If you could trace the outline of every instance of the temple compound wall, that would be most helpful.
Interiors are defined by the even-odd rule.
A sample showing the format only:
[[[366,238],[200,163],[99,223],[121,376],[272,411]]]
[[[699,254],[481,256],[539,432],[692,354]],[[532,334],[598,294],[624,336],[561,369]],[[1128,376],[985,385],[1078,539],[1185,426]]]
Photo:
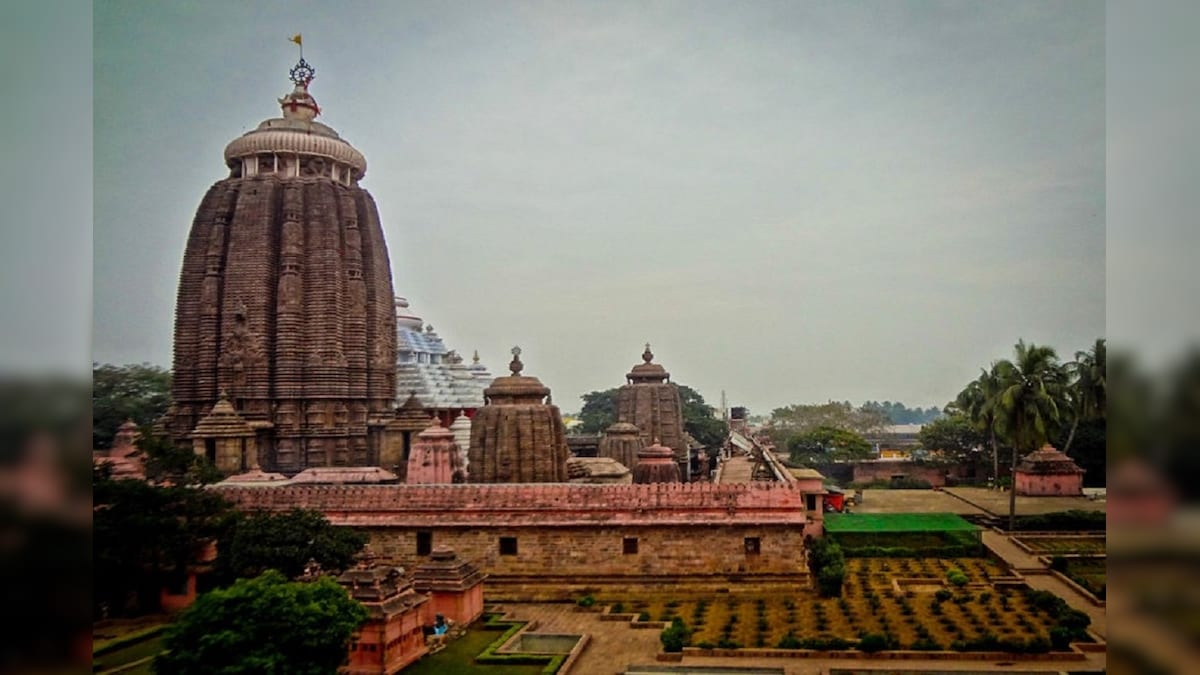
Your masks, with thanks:
[[[768,484],[713,485],[676,483],[637,485],[505,484],[266,487],[221,487],[222,494],[245,510],[284,510],[297,507],[320,510],[334,524],[358,528],[370,535],[372,549],[385,559],[412,570],[429,559],[434,547],[448,546],[487,574],[488,600],[531,600],[572,599],[590,591],[682,587],[723,591],[736,581],[740,589],[769,584],[807,582],[804,534],[819,534],[819,523],[805,509],[804,493],[794,485]]]

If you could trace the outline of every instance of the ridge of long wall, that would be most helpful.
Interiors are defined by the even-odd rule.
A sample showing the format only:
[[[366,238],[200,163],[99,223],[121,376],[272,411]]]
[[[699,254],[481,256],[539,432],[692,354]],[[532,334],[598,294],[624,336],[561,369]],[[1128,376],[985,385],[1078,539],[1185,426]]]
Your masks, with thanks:
[[[225,486],[217,488],[222,495],[240,507],[249,510],[315,509],[324,512],[332,521],[347,524],[380,524],[390,520],[427,520],[445,525],[493,520],[515,525],[528,518],[531,524],[558,525],[617,520],[630,523],[709,522],[715,524],[736,521],[805,523],[803,493],[791,484],[676,484],[618,485],[535,484],[316,486],[239,487]]]

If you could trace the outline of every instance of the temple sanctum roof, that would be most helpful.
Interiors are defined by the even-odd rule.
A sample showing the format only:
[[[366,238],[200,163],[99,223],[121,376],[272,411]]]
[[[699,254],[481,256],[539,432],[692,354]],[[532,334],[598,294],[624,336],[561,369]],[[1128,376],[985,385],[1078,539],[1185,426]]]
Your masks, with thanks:
[[[397,401],[403,401],[413,394],[425,409],[476,409],[484,404],[484,391],[494,378],[480,362],[476,352],[473,364],[464,364],[461,356],[455,351],[448,348],[432,327],[410,312],[408,299],[399,296],[396,300],[397,324]]]
[[[1081,474],[1086,472],[1069,457],[1049,444],[1044,444],[1042,448],[1025,456],[1017,467],[1018,472],[1037,474]]]

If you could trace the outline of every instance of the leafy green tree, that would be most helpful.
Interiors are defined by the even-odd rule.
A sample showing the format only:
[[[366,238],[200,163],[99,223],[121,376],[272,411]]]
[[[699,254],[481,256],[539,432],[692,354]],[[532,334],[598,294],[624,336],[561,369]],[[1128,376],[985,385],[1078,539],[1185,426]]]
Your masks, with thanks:
[[[997,365],[1003,386],[999,396],[999,419],[1005,435],[1013,441],[1012,467],[1014,474],[1020,454],[1034,451],[1049,438],[1061,421],[1065,398],[1067,375],[1053,348],[1026,343],[1022,340],[1016,344],[1014,361],[1002,361]],[[1010,491],[1010,530],[1015,524],[1015,505],[1016,489]]]
[[[140,426],[151,424],[166,412],[170,400],[171,374],[168,370],[148,363],[119,366],[93,363],[92,388],[93,432],[93,448],[108,449],[120,425],[131,419]]]
[[[1003,382],[998,361],[994,362],[989,369],[982,369],[979,377],[968,385],[958,396],[952,407],[966,415],[972,422],[976,430],[988,437],[992,451],[993,479],[999,483],[999,442],[1000,436],[998,413]]]
[[[704,446],[709,448],[721,446],[728,435],[728,429],[726,424],[716,417],[714,408],[708,405],[702,396],[693,389],[685,385],[677,385],[681,399],[684,430]]]
[[[1073,416],[1072,424],[1063,448],[1064,454],[1068,453],[1074,440],[1080,422],[1104,418],[1107,398],[1106,353],[1106,340],[1097,339],[1090,351],[1076,351],[1075,361],[1068,365],[1068,370],[1073,380],[1067,391],[1069,399],[1070,412]]]
[[[218,576],[227,582],[237,578],[254,577],[269,569],[278,570],[290,579],[300,576],[309,560],[316,560],[325,570],[342,570],[348,568],[367,540],[366,534],[348,528],[332,526],[320,511],[294,509],[284,513],[257,513],[238,519],[233,525],[230,533],[219,543]]]
[[[576,428],[579,433],[590,434],[599,434],[617,421],[618,415],[617,404],[618,388],[613,388],[606,390],[586,393],[581,396],[584,403],[579,415],[580,424]]]
[[[157,675],[331,675],[346,661],[348,640],[367,617],[367,610],[331,578],[323,577],[312,583],[290,582],[278,571],[270,570],[255,578],[240,580],[231,587],[212,591],[201,596],[167,630],[164,641],[165,651],[156,658],[152,668]]]
[[[918,435],[922,447],[930,451],[942,451],[951,462],[963,462],[984,442],[982,436],[968,417],[963,413],[956,413],[937,419],[924,425]]]
[[[218,494],[205,490],[186,487],[162,487],[135,480],[112,480],[102,468],[95,476],[93,528],[95,569],[94,573],[96,610],[103,606],[114,614],[135,614],[156,611],[159,606],[159,592],[165,586],[177,581],[186,573],[188,565],[198,561],[204,548],[227,531],[234,517],[232,506]]]
[[[851,431],[830,427],[818,427],[808,432],[791,436],[787,442],[790,462],[797,464],[804,464],[816,461],[863,459],[870,456],[872,451],[871,445],[860,435]]]

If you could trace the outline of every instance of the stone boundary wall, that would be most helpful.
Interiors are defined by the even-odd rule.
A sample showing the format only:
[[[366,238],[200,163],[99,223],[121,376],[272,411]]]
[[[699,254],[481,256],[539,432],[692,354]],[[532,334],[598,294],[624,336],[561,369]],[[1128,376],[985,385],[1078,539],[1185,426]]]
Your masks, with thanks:
[[[381,526],[365,528],[372,550],[393,563],[412,569],[427,559],[418,548],[422,532],[433,547],[447,546],[488,574],[484,591],[489,600],[574,600],[590,591],[614,593],[657,589],[665,592],[704,587],[714,592],[732,585],[751,586],[761,583],[804,584],[808,579],[802,530],[793,526],[732,523],[717,525],[596,525],[548,528],[497,521],[484,527],[439,527]],[[747,539],[755,541],[748,551]]]
[[[787,524],[802,528],[806,522],[803,493],[791,484],[745,484],[674,483],[639,485],[517,484],[318,486],[224,486],[214,489],[241,509],[275,511],[303,508],[321,511],[334,524],[354,526],[491,526],[496,523],[555,527],[597,524],[694,525],[735,523],[744,524]]]

